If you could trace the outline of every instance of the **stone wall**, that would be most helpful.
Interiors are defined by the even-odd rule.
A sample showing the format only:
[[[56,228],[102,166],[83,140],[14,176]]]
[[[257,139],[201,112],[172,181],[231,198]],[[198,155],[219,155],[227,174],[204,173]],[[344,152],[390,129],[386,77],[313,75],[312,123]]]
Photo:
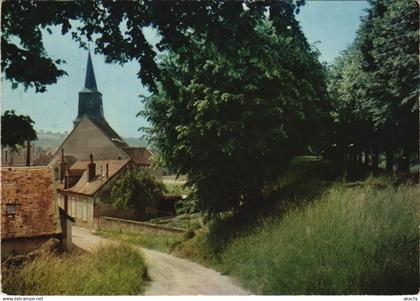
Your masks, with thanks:
[[[120,219],[108,217],[99,217],[99,230],[108,230],[124,232],[133,232],[152,231],[157,233],[170,233],[177,234],[181,235],[188,231],[184,229],[168,227],[145,222],[134,221],[130,220]]]
[[[21,167],[16,167],[12,168],[1,168],[1,175],[1,238],[28,237],[57,233],[61,232],[58,215],[58,208],[54,200],[54,191],[51,171],[47,168]]]
[[[6,258],[11,255],[24,254],[31,251],[37,250],[43,244],[49,240],[50,238],[54,238],[61,239],[61,234],[55,234],[55,235],[26,238],[15,238],[3,240],[1,242],[1,257],[2,259]]]

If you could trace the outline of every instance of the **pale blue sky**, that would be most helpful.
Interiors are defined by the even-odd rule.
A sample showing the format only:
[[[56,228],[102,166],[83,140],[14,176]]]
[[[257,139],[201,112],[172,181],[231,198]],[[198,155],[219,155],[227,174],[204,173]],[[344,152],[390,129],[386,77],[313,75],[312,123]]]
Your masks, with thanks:
[[[46,34],[44,39],[47,52],[55,59],[62,58],[68,63],[63,67],[69,75],[60,79],[57,84],[48,86],[46,93],[35,93],[33,89],[29,89],[25,92],[23,88],[12,90],[9,81],[2,80],[1,105],[1,112],[12,108],[19,114],[30,115],[35,122],[36,130],[67,131],[72,130],[73,122],[77,114],[78,98],[78,92],[83,88],[87,56],[86,50],[79,48],[69,35],[63,36],[58,31],[50,35]],[[310,44],[320,41],[315,45],[321,51],[321,60],[331,63],[353,40],[363,14],[368,5],[366,1],[308,1],[297,17]],[[106,64],[103,57],[99,55],[93,55],[92,59],[95,71],[98,90],[102,92],[105,117],[113,128],[123,137],[136,137],[140,135],[137,129],[141,126],[146,125],[146,122],[135,115],[143,108],[138,95],[146,92],[136,74],[139,69],[138,62],[131,62],[122,66],[111,64]],[[146,34],[151,39],[158,39],[151,31]]]

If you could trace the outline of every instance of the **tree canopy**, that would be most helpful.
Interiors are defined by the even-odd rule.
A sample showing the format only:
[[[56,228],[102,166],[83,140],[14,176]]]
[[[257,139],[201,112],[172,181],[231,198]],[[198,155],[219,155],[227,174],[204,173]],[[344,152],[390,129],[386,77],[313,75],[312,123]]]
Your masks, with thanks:
[[[207,35],[223,44],[223,34],[231,23],[236,22],[238,15],[235,11],[242,8],[243,4],[247,5],[248,9],[256,14],[263,14],[268,10],[276,13],[278,20],[293,13],[295,8],[303,4],[305,0],[298,0],[295,7],[293,0],[256,2],[250,1],[225,2],[215,1],[196,2],[124,1],[58,1],[54,2],[5,0],[2,4],[2,21],[1,25],[2,35],[1,45],[2,55],[2,69],[7,79],[11,81],[14,87],[22,84],[26,87],[34,87],[37,92],[45,92],[47,85],[54,83],[66,73],[62,66],[65,62],[61,59],[53,60],[45,50],[43,43],[43,30],[51,33],[52,26],[59,26],[63,35],[69,34],[82,47],[86,47],[86,41],[94,41],[95,52],[105,55],[107,63],[124,63],[130,60],[139,61],[138,76],[146,87],[153,91],[156,87],[156,82],[160,77],[160,72],[156,62],[156,53],[144,35],[143,28],[150,27],[156,28],[162,40],[155,46],[161,51],[183,47],[189,40],[189,34],[192,30],[196,36]],[[278,26],[283,27],[288,25],[278,21]]]
[[[13,110],[9,111],[8,109],[1,117],[1,143],[2,147],[9,147],[14,150],[16,150],[17,146],[23,146],[29,141],[37,140],[37,136],[36,132],[33,127],[34,122],[29,116],[21,115],[16,115]]]
[[[146,99],[146,109],[144,113],[153,126],[150,133],[157,148],[171,169],[180,174],[187,174],[190,182],[196,186],[198,198],[202,209],[212,213],[248,206],[263,201],[262,189],[265,183],[274,179],[294,155],[304,151],[309,144],[314,144],[322,132],[323,110],[326,106],[325,75],[323,67],[317,60],[319,54],[309,47],[294,17],[292,3],[289,15],[279,16],[260,14],[256,15],[254,11],[244,9],[241,4],[233,4],[228,26],[223,27],[223,33],[213,37],[211,31],[207,34],[198,35],[193,31],[185,33],[189,41],[184,46],[168,51],[160,63],[161,76],[156,93]]]
[[[334,108],[333,113],[338,125],[336,140],[347,146],[353,144],[356,151],[365,150],[367,154],[371,151],[377,154],[381,151],[386,151],[388,170],[392,170],[394,153],[403,151],[403,169],[408,172],[408,163],[410,154],[418,151],[418,106],[419,80],[418,7],[414,1],[402,1],[378,0],[370,2],[371,6],[363,19],[354,44],[337,60],[330,73],[329,90]]]

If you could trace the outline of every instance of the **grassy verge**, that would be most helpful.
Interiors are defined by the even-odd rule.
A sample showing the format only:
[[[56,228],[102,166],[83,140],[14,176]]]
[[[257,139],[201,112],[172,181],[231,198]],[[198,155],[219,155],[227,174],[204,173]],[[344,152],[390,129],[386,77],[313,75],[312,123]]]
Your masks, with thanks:
[[[266,220],[254,233],[234,240],[222,256],[222,265],[226,272],[234,275],[247,287],[259,294],[411,294],[418,292],[418,227],[419,221],[418,210],[420,199],[419,191],[412,187],[403,187],[395,188],[390,185],[380,188],[374,185],[363,185],[352,187],[338,184],[317,201],[302,209],[289,212],[280,219]]]
[[[41,256],[17,269],[2,268],[2,282],[3,292],[14,295],[137,295],[143,292],[146,284],[146,269],[143,257],[138,251],[126,245],[112,246],[101,247],[92,253],[58,255],[46,254]]]
[[[167,233],[162,232],[158,234],[155,232],[149,232],[147,231],[131,233],[132,232],[123,232],[108,230],[100,230],[97,234],[110,239],[121,241],[131,244],[147,248],[169,253],[176,245],[180,243],[184,240],[183,236],[177,234]]]
[[[257,294],[291,295],[332,294],[415,294],[418,290],[419,251],[418,238],[420,192],[417,187],[403,186],[395,187],[393,183],[379,179],[370,180],[353,184],[337,183],[311,201],[300,200],[300,206],[290,207],[286,212],[259,219],[259,225],[245,228],[241,234],[237,232],[228,239],[222,235],[216,235],[222,227],[236,227],[234,223],[220,222],[207,233],[202,233],[176,247],[173,253],[212,267],[237,278],[246,287]],[[230,232],[225,228],[224,233]]]

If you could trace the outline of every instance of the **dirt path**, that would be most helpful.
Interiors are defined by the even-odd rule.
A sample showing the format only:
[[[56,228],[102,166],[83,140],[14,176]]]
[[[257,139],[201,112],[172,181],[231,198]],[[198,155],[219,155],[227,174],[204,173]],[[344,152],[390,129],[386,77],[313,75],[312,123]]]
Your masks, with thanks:
[[[250,295],[248,292],[234,284],[232,279],[217,272],[199,265],[195,263],[160,252],[138,247],[136,247],[142,251],[145,257],[148,269],[148,274],[152,280],[150,285],[146,291],[145,295]],[[73,227],[73,243],[83,249],[89,251],[102,244],[115,243],[112,241],[93,234],[88,230],[76,227]]]

